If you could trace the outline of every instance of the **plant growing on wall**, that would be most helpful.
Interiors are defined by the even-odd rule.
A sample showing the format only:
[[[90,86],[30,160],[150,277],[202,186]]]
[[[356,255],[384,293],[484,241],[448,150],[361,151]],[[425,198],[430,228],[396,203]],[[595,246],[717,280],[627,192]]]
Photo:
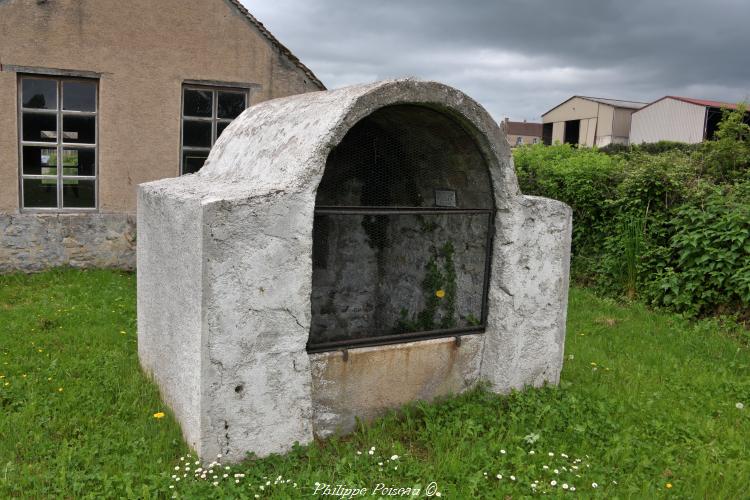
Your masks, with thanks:
[[[396,331],[401,332],[428,331],[438,329],[448,329],[456,326],[455,312],[456,298],[456,272],[453,258],[455,251],[452,241],[448,241],[441,248],[433,248],[432,253],[425,267],[426,273],[422,285],[425,303],[424,309],[415,315],[410,315],[408,310],[402,308]]]

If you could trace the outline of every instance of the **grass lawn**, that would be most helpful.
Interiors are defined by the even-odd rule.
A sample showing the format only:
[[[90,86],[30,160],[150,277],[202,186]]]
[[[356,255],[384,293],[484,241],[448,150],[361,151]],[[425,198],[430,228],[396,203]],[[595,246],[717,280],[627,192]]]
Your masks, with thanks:
[[[368,497],[378,485],[426,488],[433,480],[444,498],[517,498],[534,495],[533,482],[549,494],[633,498],[747,498],[750,473],[750,355],[745,334],[724,330],[715,322],[690,323],[674,315],[652,312],[638,305],[625,307],[577,288],[571,291],[565,364],[560,387],[538,389],[499,397],[480,390],[433,405],[419,404],[361,429],[353,436],[296,449],[287,456],[254,461],[219,472],[218,466],[203,480],[194,478],[195,465],[179,459],[188,453],[177,426],[137,366],[134,275],[107,271],[60,270],[34,275],[0,275],[0,497],[169,497],[175,493],[187,497],[261,497],[290,498],[312,495],[316,482],[368,488]],[[163,419],[153,418],[160,410],[168,413]]]

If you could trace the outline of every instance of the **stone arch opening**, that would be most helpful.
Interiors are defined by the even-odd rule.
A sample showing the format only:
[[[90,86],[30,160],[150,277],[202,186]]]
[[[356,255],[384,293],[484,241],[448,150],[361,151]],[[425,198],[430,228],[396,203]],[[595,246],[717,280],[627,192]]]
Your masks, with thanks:
[[[443,111],[422,105],[396,104],[380,108],[358,121],[329,153],[316,196],[313,230],[311,317],[308,352],[316,352],[359,346],[384,344],[483,331],[486,323],[488,284],[495,206],[489,166],[475,138],[461,123]]]

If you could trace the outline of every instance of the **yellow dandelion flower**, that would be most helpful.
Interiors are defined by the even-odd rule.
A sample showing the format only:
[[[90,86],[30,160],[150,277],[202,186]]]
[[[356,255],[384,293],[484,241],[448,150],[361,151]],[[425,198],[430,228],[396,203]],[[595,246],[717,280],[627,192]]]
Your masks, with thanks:
[[[673,485],[670,483],[666,483],[665,487],[668,489],[671,489]]]
[[[441,289],[440,289],[435,292],[436,297],[440,298],[444,298],[445,296],[445,290]]]
[[[63,388],[61,387],[59,387],[58,390],[58,392],[63,392]]]
[[[163,412],[156,412],[158,413],[154,413],[153,416],[154,418],[159,419],[163,418],[165,415],[165,413]]]

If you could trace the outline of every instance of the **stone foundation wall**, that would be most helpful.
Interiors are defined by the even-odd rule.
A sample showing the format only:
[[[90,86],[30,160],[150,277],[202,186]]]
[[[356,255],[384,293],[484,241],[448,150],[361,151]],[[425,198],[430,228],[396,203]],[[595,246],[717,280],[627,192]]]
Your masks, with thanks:
[[[59,266],[70,266],[80,268],[113,268],[129,270],[135,269],[136,223],[135,216],[127,214],[0,214],[0,273],[20,271],[25,272],[33,272]]]

